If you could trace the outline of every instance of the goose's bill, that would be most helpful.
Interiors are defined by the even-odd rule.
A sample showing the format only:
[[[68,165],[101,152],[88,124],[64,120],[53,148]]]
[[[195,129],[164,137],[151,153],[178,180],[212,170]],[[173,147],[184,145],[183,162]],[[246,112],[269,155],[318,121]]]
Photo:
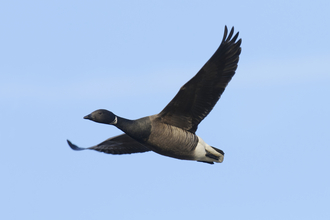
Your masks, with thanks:
[[[82,118],[92,120],[92,118],[90,114],[85,116]]]

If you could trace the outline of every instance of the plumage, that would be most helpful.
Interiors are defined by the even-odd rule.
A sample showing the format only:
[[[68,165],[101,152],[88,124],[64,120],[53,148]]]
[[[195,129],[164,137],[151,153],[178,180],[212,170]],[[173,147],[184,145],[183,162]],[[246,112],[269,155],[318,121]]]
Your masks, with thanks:
[[[88,149],[95,150],[101,152],[103,152],[109,154],[127,154],[150,151],[150,149],[141,144],[132,138],[125,134],[123,134],[108,139],[104,141],[97,145],[87,148],[81,148],[73,144],[69,141],[67,141],[70,147],[75,150],[83,150]]]
[[[226,28],[222,42],[219,47],[213,55],[195,76],[184,85],[172,100],[159,114],[163,122],[176,126],[194,133],[197,129],[198,124],[207,116],[219,99],[225,88],[235,73],[241,49],[240,47],[241,41],[235,42],[238,36],[238,32],[233,39],[230,39],[235,31],[233,27],[228,37],[226,39],[227,31],[227,26]]]
[[[221,44],[213,55],[191,80],[189,80],[179,91],[166,107],[158,114],[134,120],[130,120],[117,116],[111,112],[103,109],[95,111],[83,118],[101,123],[114,125],[125,133],[125,134],[110,138],[103,142],[95,146],[88,148],[80,148],[68,141],[68,143],[73,150],[91,149],[110,154],[125,154],[150,151],[150,150],[166,156],[174,157],[179,159],[192,160],[213,164],[213,162],[222,162],[224,155],[223,151],[207,144],[199,137],[195,133],[199,124],[211,111],[221,96],[229,82],[235,73],[241,50],[241,38],[237,42],[238,34],[234,35],[234,28],[232,28],[229,34],[226,26]]]

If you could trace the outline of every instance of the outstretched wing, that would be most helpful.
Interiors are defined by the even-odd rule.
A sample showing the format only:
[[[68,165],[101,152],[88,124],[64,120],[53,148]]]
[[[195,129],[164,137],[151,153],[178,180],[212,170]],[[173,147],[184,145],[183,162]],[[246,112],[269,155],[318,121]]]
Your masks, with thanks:
[[[226,26],[223,39],[218,49],[196,75],[183,86],[181,88],[177,94],[172,100],[158,115],[159,119],[163,122],[186,130],[195,133],[200,122],[207,116],[219,99],[235,72],[241,51],[241,38],[236,42],[239,32],[233,38],[234,31],[233,27],[227,37],[228,31]]]
[[[88,149],[95,150],[101,152],[103,152],[109,154],[129,154],[134,153],[145,152],[150,151],[150,149],[141,144],[127,135],[125,133],[121,135],[110,138],[95,146],[87,148],[81,148],[73,144],[68,140],[67,141],[70,147],[74,150],[83,150]]]

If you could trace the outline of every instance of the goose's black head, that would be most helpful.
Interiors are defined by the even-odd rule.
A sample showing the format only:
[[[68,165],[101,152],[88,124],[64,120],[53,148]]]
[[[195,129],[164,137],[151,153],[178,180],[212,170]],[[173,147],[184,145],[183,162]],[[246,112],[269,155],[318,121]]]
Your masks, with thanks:
[[[111,112],[107,110],[103,109],[99,109],[84,117],[84,119],[88,119],[93,121],[95,122],[107,124],[116,124],[117,117]]]

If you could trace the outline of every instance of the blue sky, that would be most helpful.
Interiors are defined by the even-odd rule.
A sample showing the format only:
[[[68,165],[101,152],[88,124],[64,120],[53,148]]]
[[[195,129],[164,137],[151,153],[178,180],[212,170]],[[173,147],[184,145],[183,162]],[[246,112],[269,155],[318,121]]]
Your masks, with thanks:
[[[330,189],[329,167],[330,143],[329,127],[330,61],[329,1],[207,1],[5,1],[0,4],[0,73],[1,126],[0,131],[2,151],[0,155],[0,219],[6,219],[234,219],[329,219]],[[207,143],[226,152],[224,163],[213,165],[177,160],[152,153],[116,156],[89,151],[73,152],[66,143],[66,138],[83,147],[91,146],[121,133],[117,128],[81,119],[95,109],[106,108],[123,117],[134,119],[160,112],[173,97],[182,85],[192,77],[210,57],[221,42],[225,25],[235,27],[243,41],[241,57],[236,74],[218,103],[208,117],[201,123],[197,132]]]

